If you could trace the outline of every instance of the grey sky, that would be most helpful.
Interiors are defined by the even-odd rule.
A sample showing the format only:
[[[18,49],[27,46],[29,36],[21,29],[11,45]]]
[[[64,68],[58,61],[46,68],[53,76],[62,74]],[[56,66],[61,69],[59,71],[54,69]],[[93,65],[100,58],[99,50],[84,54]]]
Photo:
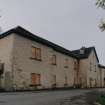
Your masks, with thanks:
[[[60,45],[70,50],[78,49],[82,46],[86,46],[87,47],[91,46],[95,46],[101,63],[105,65],[105,32],[100,32],[99,28],[98,30],[98,25],[100,21],[100,19],[105,17],[105,10],[97,9],[94,4],[95,4],[95,0],[0,0],[0,8],[1,10],[0,15],[2,15],[2,18],[0,18],[0,25],[4,31],[18,25],[22,26],[35,34],[47,39]]]

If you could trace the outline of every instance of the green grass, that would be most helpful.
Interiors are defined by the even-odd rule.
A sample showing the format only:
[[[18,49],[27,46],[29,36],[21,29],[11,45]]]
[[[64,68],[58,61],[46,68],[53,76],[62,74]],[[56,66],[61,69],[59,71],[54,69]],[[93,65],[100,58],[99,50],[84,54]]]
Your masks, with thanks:
[[[105,96],[101,95],[103,96],[101,96],[98,98],[98,102],[102,105],[105,105]]]

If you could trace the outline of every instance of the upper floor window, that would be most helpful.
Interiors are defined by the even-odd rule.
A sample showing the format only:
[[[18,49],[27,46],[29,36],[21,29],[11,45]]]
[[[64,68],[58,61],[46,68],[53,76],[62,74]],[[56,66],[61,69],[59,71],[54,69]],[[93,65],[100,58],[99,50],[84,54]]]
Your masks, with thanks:
[[[33,47],[32,48],[32,58],[37,60],[41,60],[41,48]]]
[[[93,58],[95,58],[95,54],[93,54]]]
[[[96,63],[95,66],[95,73],[97,69]]]
[[[69,60],[67,59],[65,59],[64,64],[64,68],[68,68],[69,66]]]
[[[77,70],[77,63],[78,62],[74,61],[74,70]]]
[[[52,55],[51,62],[52,65],[56,65],[56,55]]]
[[[90,71],[92,71],[92,63],[90,61]]]

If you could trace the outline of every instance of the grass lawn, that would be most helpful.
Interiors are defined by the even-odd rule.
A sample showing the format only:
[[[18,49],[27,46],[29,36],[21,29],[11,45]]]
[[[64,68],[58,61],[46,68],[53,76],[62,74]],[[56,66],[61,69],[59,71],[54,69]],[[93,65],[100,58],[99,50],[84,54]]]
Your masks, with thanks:
[[[102,95],[98,98],[98,102],[102,105],[105,105],[105,96],[103,95]]]

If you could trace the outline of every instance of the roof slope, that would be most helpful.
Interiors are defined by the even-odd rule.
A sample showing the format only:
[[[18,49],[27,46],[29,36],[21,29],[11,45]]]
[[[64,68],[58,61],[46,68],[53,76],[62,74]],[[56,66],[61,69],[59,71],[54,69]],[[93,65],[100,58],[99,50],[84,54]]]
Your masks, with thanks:
[[[99,69],[100,68],[104,68],[105,70],[105,66],[104,65],[98,64]]]
[[[88,48],[84,48],[84,54],[82,54],[80,53],[80,49],[71,51],[73,55],[74,54],[78,59],[83,59],[88,58],[92,50],[94,51],[98,62],[99,62],[99,60],[96,52],[95,47],[90,47]]]
[[[19,26],[17,26],[17,27],[10,30],[1,34],[0,35],[0,39],[1,39],[13,33],[17,33],[16,34],[29,39],[40,43],[45,45],[54,49],[54,50],[69,56],[76,58],[76,56],[70,51],[62,47],[47,40],[35,35],[23,28]]]
[[[99,63],[99,60],[96,52],[95,47],[93,47],[85,48],[85,49],[84,53],[85,52],[84,54],[80,54],[80,49],[72,51],[66,49],[60,46],[49,41],[38,36],[33,34],[20,26],[16,26],[18,27],[11,29],[8,31],[1,34],[0,35],[0,39],[1,39],[7,36],[13,34],[11,33],[15,33],[20,36],[24,37],[33,41],[35,41],[39,43],[43,44],[54,49],[56,51],[69,56],[73,57],[77,59],[81,59],[88,58],[88,57],[93,49],[94,51],[96,56]]]

